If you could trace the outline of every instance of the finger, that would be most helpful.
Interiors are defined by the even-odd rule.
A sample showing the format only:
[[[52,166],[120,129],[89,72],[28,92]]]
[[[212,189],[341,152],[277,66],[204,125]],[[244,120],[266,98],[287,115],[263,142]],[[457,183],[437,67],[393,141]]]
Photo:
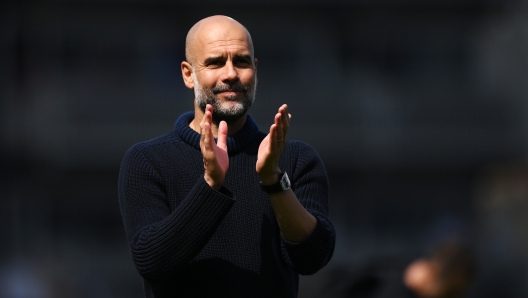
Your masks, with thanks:
[[[289,118],[287,108],[282,111],[281,116],[282,127],[284,135],[286,135],[288,130],[289,124]]]
[[[277,145],[277,124],[273,123],[270,128],[269,139],[269,150],[271,150],[271,148],[275,148]]]
[[[282,131],[282,136],[285,140],[287,138],[289,127],[289,114],[285,113],[283,113],[281,118],[282,122],[282,128],[281,133]]]
[[[281,127],[282,136],[285,138],[287,136],[287,132],[289,127],[289,123],[291,115],[288,112],[288,106],[285,104],[284,104],[279,108],[279,112],[281,115],[282,129]]]
[[[210,110],[206,108],[206,111],[202,120],[201,127],[201,136],[204,143],[205,144],[210,144],[211,140],[211,138],[210,134],[212,134],[211,127],[212,120],[212,116]]]
[[[228,127],[226,122],[225,121],[221,121],[218,128],[218,133],[217,146],[222,149],[227,151],[227,143]]]
[[[200,122],[200,127],[203,128],[203,126],[206,120],[207,108],[207,104],[206,106],[206,110],[205,108],[204,114]]]
[[[212,108],[209,104],[206,109],[206,111],[204,117],[204,122],[206,122],[210,124],[212,123]]]
[[[204,166],[205,167],[207,167],[208,163],[208,158],[207,160],[208,152],[208,143],[206,139],[207,133],[206,135],[206,130],[205,123],[203,123],[203,127],[201,128],[200,147],[200,152],[201,150]]]
[[[287,119],[288,111],[288,106],[285,104],[283,104],[279,109],[279,113],[281,113],[285,119],[286,117]]]
[[[288,106],[285,104],[284,104],[280,107],[279,112],[282,114],[287,115],[288,113]]]
[[[205,121],[205,113],[201,120],[199,124],[200,128],[200,134],[202,134],[203,128]]]
[[[291,120],[291,115],[288,110],[288,109],[287,105],[286,108],[284,112],[285,123],[286,123],[289,128],[290,118]]]
[[[281,113],[277,113],[275,116],[274,122],[275,128],[275,135],[276,139],[278,142],[282,141],[284,137],[283,128],[282,115]]]
[[[207,104],[204,116],[201,123],[201,144],[202,154],[205,159],[210,159],[212,154],[213,150],[214,137],[212,133],[212,105]]]
[[[204,125],[202,133],[202,141],[204,148],[206,152],[212,149],[211,144],[211,125],[207,122],[205,122]]]

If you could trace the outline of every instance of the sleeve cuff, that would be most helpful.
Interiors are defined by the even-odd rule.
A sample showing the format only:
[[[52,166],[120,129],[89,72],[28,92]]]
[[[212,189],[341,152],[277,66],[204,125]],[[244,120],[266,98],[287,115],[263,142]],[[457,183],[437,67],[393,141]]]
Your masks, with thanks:
[[[313,274],[326,265],[331,258],[334,250],[335,242],[335,231],[332,225],[319,217],[317,217],[317,224],[311,235],[305,240],[299,243],[293,243],[286,240],[281,235],[283,255],[285,259],[299,274],[306,275]]]

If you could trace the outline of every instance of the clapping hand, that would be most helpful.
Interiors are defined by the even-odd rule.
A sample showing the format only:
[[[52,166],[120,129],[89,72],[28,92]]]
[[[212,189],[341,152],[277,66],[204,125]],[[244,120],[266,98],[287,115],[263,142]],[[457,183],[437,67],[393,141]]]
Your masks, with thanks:
[[[213,110],[212,106],[208,103],[203,117],[200,123],[200,131],[201,137],[200,142],[200,146],[203,158],[204,168],[204,180],[214,189],[219,190],[222,185],[229,166],[229,159],[227,151],[227,141],[228,127],[225,121],[220,121],[218,128],[218,135],[217,142],[215,142],[211,127],[212,125],[212,116]]]
[[[279,159],[286,142],[287,135],[291,116],[288,112],[288,106],[284,104],[278,109],[278,113],[274,116],[274,123],[271,125],[269,134],[264,138],[259,147],[258,153],[258,157],[256,165],[256,170],[260,177],[263,184],[269,185],[277,182],[279,178],[278,178],[281,171],[279,167]]]

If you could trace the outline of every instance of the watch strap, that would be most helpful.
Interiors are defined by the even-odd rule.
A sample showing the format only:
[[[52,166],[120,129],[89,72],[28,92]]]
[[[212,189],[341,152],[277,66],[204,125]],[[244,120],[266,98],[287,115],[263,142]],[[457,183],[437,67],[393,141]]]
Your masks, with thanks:
[[[290,189],[291,185],[290,184],[289,178],[286,172],[281,172],[283,173],[280,173],[278,182],[274,184],[270,185],[265,185],[260,182],[261,187],[263,191],[269,194],[278,192]]]

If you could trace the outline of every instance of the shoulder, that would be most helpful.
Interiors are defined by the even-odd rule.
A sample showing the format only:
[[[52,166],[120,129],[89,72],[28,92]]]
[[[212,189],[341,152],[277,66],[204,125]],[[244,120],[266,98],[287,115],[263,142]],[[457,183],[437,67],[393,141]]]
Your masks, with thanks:
[[[146,156],[150,156],[161,153],[165,151],[169,151],[171,147],[176,145],[179,141],[177,135],[172,131],[162,135],[146,141],[139,142],[133,145],[129,148],[125,154],[125,160],[136,159],[140,158],[144,159]]]
[[[174,131],[171,131],[157,137],[153,138],[149,140],[139,142],[131,146],[128,151],[140,151],[151,150],[155,148],[160,146],[164,146],[168,144],[173,144],[178,142],[178,139]]]
[[[297,140],[290,140],[292,141],[287,141],[286,145],[284,149],[284,153],[289,155],[304,156],[313,156],[318,158],[319,156],[316,150],[312,146],[305,142]]]
[[[318,153],[312,146],[302,141],[294,140],[292,141],[288,141],[281,156],[281,167],[284,166],[292,171],[297,171],[302,172],[314,170],[321,171],[325,172],[323,162]]]

